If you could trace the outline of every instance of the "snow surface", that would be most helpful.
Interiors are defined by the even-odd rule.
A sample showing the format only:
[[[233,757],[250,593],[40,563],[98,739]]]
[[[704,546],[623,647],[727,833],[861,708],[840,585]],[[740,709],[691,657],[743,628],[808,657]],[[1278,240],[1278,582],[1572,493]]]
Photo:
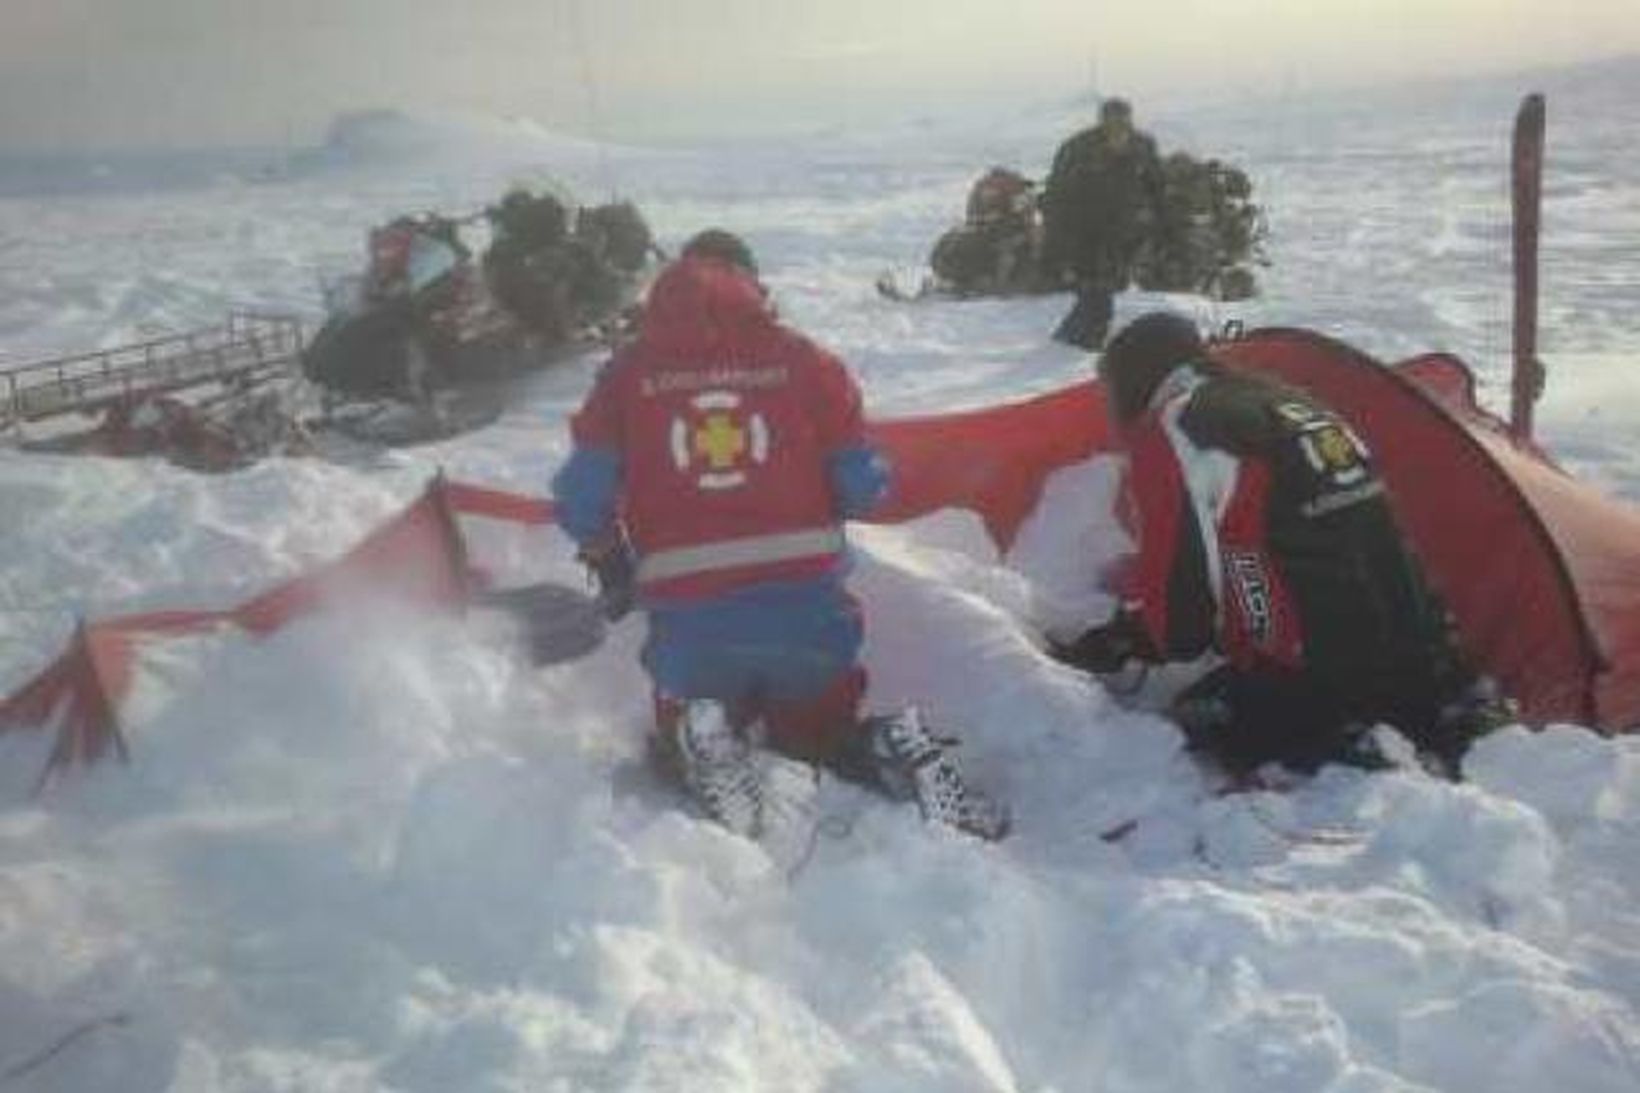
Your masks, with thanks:
[[[993,846],[924,827],[910,810],[822,781],[813,852],[788,861],[692,817],[635,772],[648,712],[634,619],[583,662],[533,669],[497,618],[418,618],[393,608],[311,618],[261,642],[221,635],[151,644],[125,721],[134,756],[28,795],[49,743],[42,733],[0,738],[0,1089],[102,1091],[966,1090],[1632,1092],[1640,1080],[1640,743],[1569,726],[1500,732],[1471,753],[1465,784],[1330,768],[1288,792],[1215,797],[1170,727],[1040,654],[1040,628],[1068,631],[1105,610],[1095,576],[1123,547],[1106,511],[1115,468],[1098,460],[1061,472],[1005,566],[966,513],[856,533],[873,707],[915,701],[963,742],[972,775],[1015,806],[1016,834]],[[402,210],[478,208],[510,180],[551,175],[593,200],[617,191],[638,201],[669,245],[714,222],[751,238],[784,313],[850,359],[877,414],[984,405],[1084,376],[1082,357],[1045,339],[1067,299],[896,306],[871,291],[884,266],[916,264],[988,162],[1040,169],[1077,116],[1048,110],[818,140],[679,151],[597,148],[499,124],[462,136],[448,119],[354,118],[320,156],[194,185],[0,199],[0,361],[216,321],[228,305],[317,312],[316,272],[355,262],[368,226]],[[1444,347],[1473,361],[1498,405],[1508,344],[1506,132],[1522,81],[1142,119],[1166,145],[1222,154],[1247,167],[1271,213],[1273,260],[1262,301],[1204,316],[1317,327],[1388,358]],[[435,472],[537,493],[566,449],[565,422],[598,363],[591,356],[531,380],[508,415],[479,434],[344,465],[281,459],[212,479],[157,463],[0,455],[0,688],[9,691],[55,654],[78,616],[229,602],[349,547]],[[1543,344],[1551,375],[1543,438],[1578,471],[1640,502],[1634,365],[1640,354],[1640,68],[1620,65],[1552,77]],[[479,551],[507,575],[580,579],[557,533],[482,530]]]

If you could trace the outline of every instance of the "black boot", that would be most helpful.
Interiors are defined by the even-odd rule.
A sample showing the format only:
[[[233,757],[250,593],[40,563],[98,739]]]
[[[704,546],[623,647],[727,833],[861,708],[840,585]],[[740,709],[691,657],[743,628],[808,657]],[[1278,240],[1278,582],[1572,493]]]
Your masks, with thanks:
[[[1010,830],[1011,818],[1007,808],[968,784],[953,756],[923,724],[919,712],[912,707],[895,714],[866,719],[862,744],[868,750],[874,785],[891,798],[916,801],[925,820],[941,823],[987,840],[1000,840]]]
[[[1093,352],[1099,350],[1104,344],[1114,311],[1113,294],[1109,289],[1090,284],[1083,284],[1079,289],[1076,301],[1052,335],[1055,340]]]

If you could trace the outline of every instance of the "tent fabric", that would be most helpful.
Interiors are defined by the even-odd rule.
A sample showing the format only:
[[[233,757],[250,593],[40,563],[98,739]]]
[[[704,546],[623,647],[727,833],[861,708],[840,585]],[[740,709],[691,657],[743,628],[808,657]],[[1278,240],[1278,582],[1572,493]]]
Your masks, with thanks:
[[[1215,346],[1214,355],[1229,366],[1262,372],[1308,390],[1344,415],[1374,450],[1411,543],[1453,612],[1465,648],[1481,668],[1499,680],[1530,722],[1573,721],[1617,731],[1640,726],[1640,512],[1564,474],[1533,442],[1512,440],[1505,422],[1478,406],[1473,372],[1449,354],[1428,354],[1388,367],[1340,341],[1306,330],[1267,328]],[[998,549],[1006,551],[1052,470],[1113,448],[1100,385],[1090,380],[1022,402],[962,413],[881,422],[870,433],[895,466],[895,493],[873,519],[893,522],[951,506],[979,512]]]
[[[868,438],[886,457],[892,466],[891,493],[870,516],[871,522],[898,523],[945,508],[963,508],[979,513],[997,549],[1005,552],[1039,499],[1044,482],[1053,470],[1111,449],[1114,443],[1107,425],[1103,387],[1092,379],[1024,401],[976,410],[868,423]]]
[[[1528,502],[1556,544],[1573,583],[1578,604],[1592,640],[1585,667],[1592,679],[1592,718],[1583,719],[1618,732],[1640,728],[1640,510],[1616,502],[1587,485],[1515,449],[1496,435],[1479,438]],[[1536,620],[1530,620],[1529,631],[1536,632]]]
[[[1452,610],[1466,647],[1479,666],[1500,680],[1531,722],[1571,720],[1615,731],[1640,726],[1640,510],[1606,497],[1562,472],[1537,447],[1513,440],[1502,422],[1476,405],[1473,376],[1460,360],[1433,353],[1387,368],[1345,344],[1304,330],[1265,329],[1213,347],[1225,365],[1265,373],[1310,391],[1344,415],[1374,450],[1408,536]],[[440,477],[417,499],[341,558],[221,611],[162,611],[81,623],[63,654],[0,703],[0,732],[57,724],[57,737],[41,781],[70,766],[128,752],[117,714],[130,683],[138,641],[225,626],[261,636],[322,607],[385,595],[452,610],[463,609],[479,590],[483,578],[469,563],[461,518],[482,518],[538,527],[554,521],[550,501]],[[868,433],[894,466],[894,488],[871,519],[897,523],[953,506],[977,512],[1000,551],[1006,552],[1053,470],[1114,448],[1100,385],[1090,379],[1025,401],[982,409],[871,423]]]
[[[1516,443],[1501,420],[1477,406],[1473,376],[1462,362],[1446,354],[1429,354],[1387,368],[1351,347],[1307,330],[1265,329],[1216,347],[1215,355],[1228,365],[1271,374],[1313,393],[1345,416],[1374,450],[1407,534],[1455,616],[1465,646],[1478,665],[1498,679],[1532,722],[1575,721],[1617,731],[1640,724],[1640,512],[1568,477],[1531,443]]]
[[[362,597],[385,597],[456,609],[467,602],[473,589],[448,484],[438,477],[423,496],[373,532],[340,559],[282,583],[236,607],[215,611],[158,611],[81,623],[63,654],[0,704],[0,733],[57,723],[56,740],[37,784],[37,790],[64,768],[92,763],[111,752],[123,758],[128,754],[117,711],[129,689],[138,643],[154,638],[230,626],[260,637],[325,606]],[[506,511],[538,515],[541,503],[514,497]],[[476,506],[492,491],[475,488],[457,497]]]
[[[1530,442],[1513,442],[1506,424],[1480,411],[1493,427],[1473,427],[1474,436],[1516,487],[1557,548],[1574,589],[1581,614],[1589,633],[1593,721],[1617,731],[1640,728],[1640,509],[1619,502],[1565,473]]]
[[[1268,327],[1213,347],[1215,356],[1229,366],[1265,373],[1308,390],[1344,415],[1375,451],[1408,537],[1452,611],[1464,645],[1477,664],[1500,681],[1531,722],[1575,721],[1615,731],[1640,726],[1640,512],[1564,474],[1533,442],[1512,440],[1505,422],[1478,406],[1473,372],[1449,354],[1428,354],[1388,367],[1350,346],[1311,331]],[[1053,469],[1113,448],[1100,385],[1090,380],[1022,402],[962,413],[881,422],[870,433],[895,466],[895,493],[873,519],[896,522],[950,506],[978,512],[1000,550],[1006,551]]]

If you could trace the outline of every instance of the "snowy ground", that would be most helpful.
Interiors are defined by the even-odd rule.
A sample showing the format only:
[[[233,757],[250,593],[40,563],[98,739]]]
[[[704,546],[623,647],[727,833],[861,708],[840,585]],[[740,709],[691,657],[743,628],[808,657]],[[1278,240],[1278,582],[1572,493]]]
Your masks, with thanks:
[[[874,706],[914,700],[962,737],[973,774],[1015,805],[1017,834],[993,847],[923,827],[908,810],[823,782],[820,838],[796,864],[688,816],[632,774],[648,712],[633,620],[586,661],[534,670],[493,619],[318,616],[261,642],[219,636],[153,645],[126,720],[135,756],[29,797],[47,740],[0,737],[0,1089],[99,1091],[805,1090],[1634,1091],[1640,1079],[1640,745],[1571,727],[1504,731],[1473,752],[1465,785],[1331,769],[1290,793],[1212,798],[1170,729],[1036,652],[1037,626],[1098,609],[1088,570],[1117,547],[1104,507],[1112,469],[1096,464],[1064,471],[1006,567],[963,514],[857,534]],[[786,315],[850,359],[879,414],[991,403],[1083,376],[1087,362],[1045,339],[1065,299],[896,307],[870,289],[882,267],[915,264],[988,162],[1040,169],[1075,115],[1047,110],[1001,119],[707,152],[600,149],[527,132],[377,123],[281,177],[158,189],[107,185],[92,193],[0,199],[0,361],[213,321],[230,305],[317,311],[316,275],[352,263],[368,225],[407,207],[476,208],[507,180],[547,170],[593,198],[615,190],[640,202],[669,245],[714,222],[746,233]],[[1446,347],[1477,364],[1497,405],[1508,347],[1506,130],[1524,81],[1143,120],[1165,144],[1224,154],[1248,168],[1272,214],[1274,266],[1249,322],[1315,326],[1387,358]],[[506,418],[480,433],[347,466],[292,459],[209,479],[159,464],[0,454],[0,692],[54,655],[77,616],[232,601],[349,546],[434,472],[539,493],[565,446],[564,422],[597,364],[589,357],[535,379]],[[1640,358],[1640,71],[1629,65],[1552,78],[1543,348],[1552,373],[1543,437],[1576,470],[1640,502],[1635,365]],[[563,541],[547,531],[484,544],[504,566],[577,580]],[[1139,817],[1117,844],[1099,836]]]

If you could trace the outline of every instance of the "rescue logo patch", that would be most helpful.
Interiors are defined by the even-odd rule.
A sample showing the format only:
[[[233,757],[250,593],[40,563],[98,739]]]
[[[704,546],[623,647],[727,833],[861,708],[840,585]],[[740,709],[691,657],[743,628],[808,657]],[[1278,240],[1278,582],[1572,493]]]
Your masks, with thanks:
[[[747,412],[742,397],[733,391],[717,390],[702,392],[691,397],[689,403],[690,413],[673,417],[669,436],[671,456],[678,471],[694,476],[697,487],[707,490],[733,489],[746,483],[748,470],[767,462],[770,449],[770,431],[763,415],[755,411]]]
[[[1312,469],[1334,487],[1347,487],[1355,485],[1368,478],[1371,473],[1365,447],[1352,431],[1335,419],[1320,418],[1298,434],[1298,443]]]
[[[1274,611],[1272,587],[1262,554],[1253,551],[1227,550],[1224,556],[1226,574],[1236,602],[1246,623],[1248,633],[1256,645],[1268,645],[1274,630]]]

